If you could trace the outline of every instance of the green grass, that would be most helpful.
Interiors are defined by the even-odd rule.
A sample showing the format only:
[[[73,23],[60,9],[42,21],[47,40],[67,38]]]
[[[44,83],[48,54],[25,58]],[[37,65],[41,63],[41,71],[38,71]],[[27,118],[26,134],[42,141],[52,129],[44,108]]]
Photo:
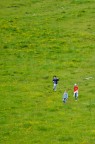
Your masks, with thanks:
[[[95,0],[21,0],[12,1],[14,0],[4,0],[0,2],[0,143],[3,144],[70,144],[95,144],[95,128],[94,124],[95,106],[95,96],[94,98],[95,90],[95,43]],[[53,75],[57,75],[60,79],[56,93],[52,91],[53,86],[52,79]],[[73,91],[74,83],[79,84],[79,100],[74,102]],[[62,96],[65,89],[69,89],[69,98],[65,106],[62,102]],[[87,81],[88,77],[93,77]]]

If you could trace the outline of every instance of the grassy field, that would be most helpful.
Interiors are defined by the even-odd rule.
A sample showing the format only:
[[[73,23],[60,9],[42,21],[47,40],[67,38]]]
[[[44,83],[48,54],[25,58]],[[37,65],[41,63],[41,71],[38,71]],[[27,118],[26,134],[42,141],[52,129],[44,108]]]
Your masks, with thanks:
[[[0,144],[95,144],[95,73],[95,0],[25,0],[4,0],[0,2]],[[77,83],[79,87],[79,97],[78,101],[75,101],[73,95],[73,89],[74,83]],[[52,81],[53,75],[57,75],[60,79],[56,92],[53,91],[53,85]],[[68,90],[69,98],[66,104],[62,104],[62,96],[66,88]]]

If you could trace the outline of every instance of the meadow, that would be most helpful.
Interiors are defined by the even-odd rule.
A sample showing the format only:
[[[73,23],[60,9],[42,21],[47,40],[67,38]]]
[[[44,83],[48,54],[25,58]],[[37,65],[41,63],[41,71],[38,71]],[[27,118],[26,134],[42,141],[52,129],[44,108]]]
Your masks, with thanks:
[[[95,80],[95,0],[21,0],[4,0],[0,2],[0,144],[70,144],[95,144]],[[75,101],[73,95],[73,87],[76,82],[79,87],[79,96],[78,101]],[[53,85],[52,81],[54,74],[60,78],[56,92],[53,91]],[[69,97],[66,105],[62,101],[63,94],[66,89],[68,90]]]

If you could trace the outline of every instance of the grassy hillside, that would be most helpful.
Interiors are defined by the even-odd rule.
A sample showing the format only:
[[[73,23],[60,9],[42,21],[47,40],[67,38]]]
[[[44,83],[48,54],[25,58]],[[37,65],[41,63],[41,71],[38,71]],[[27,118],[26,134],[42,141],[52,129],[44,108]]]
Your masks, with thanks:
[[[0,72],[0,143],[3,144],[70,144],[95,144],[95,126],[94,122],[95,112],[95,41],[95,0],[21,0],[4,0],[0,2]],[[79,97],[78,101],[75,101],[73,95],[73,89],[74,83],[77,83],[79,87]],[[53,85],[52,81],[53,75],[57,75],[60,79],[56,92],[53,91]],[[69,98],[66,104],[62,104],[62,97],[64,90],[68,88]]]

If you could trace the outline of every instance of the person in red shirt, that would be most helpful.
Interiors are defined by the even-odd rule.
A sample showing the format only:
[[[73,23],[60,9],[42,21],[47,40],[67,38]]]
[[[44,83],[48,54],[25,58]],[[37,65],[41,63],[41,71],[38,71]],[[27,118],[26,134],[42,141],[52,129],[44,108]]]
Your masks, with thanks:
[[[74,95],[76,101],[78,98],[78,91],[79,89],[77,84],[75,84],[74,87]]]

